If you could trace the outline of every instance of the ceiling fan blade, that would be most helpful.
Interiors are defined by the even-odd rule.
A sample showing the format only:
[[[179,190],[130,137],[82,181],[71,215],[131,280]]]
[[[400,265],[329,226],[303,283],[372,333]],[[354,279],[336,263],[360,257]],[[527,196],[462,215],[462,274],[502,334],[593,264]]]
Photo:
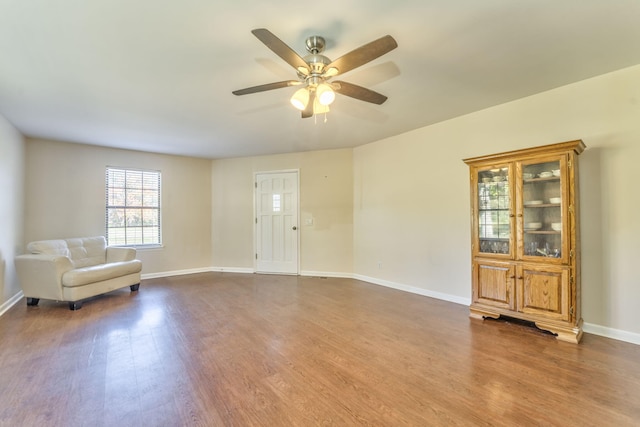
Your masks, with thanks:
[[[292,80],[287,81],[283,81],[260,85],[243,89],[232,91],[233,94],[238,96],[243,95],[266,91],[270,90],[299,85],[304,82]]]
[[[325,75],[329,77],[344,73],[367,63],[385,54],[394,49],[399,45],[391,35],[387,35],[362,46],[346,54],[327,65]]]
[[[335,81],[331,83],[335,92],[360,100],[380,105],[386,101],[387,97],[381,94],[366,88],[357,85],[342,81]]]
[[[306,107],[302,112],[301,116],[303,119],[312,117],[314,113],[315,93],[315,91],[311,90],[309,94],[309,99]]]
[[[279,56],[286,62],[303,74],[308,75],[310,71],[309,65],[293,50],[281,40],[268,30],[263,28],[252,30],[252,33],[270,49]]]

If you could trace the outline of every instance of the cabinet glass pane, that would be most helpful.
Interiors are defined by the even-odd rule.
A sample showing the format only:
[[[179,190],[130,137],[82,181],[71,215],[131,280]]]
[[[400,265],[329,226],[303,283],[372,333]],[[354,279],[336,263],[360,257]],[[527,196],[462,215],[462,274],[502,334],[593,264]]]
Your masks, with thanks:
[[[562,215],[562,208],[561,173],[559,160],[544,163],[524,164],[522,176],[523,184],[524,240],[524,255],[540,257],[561,257],[562,240],[564,227]]]
[[[509,254],[510,250],[511,227],[510,222],[510,186],[507,167],[482,171],[478,172],[478,204],[479,248],[480,252]]]

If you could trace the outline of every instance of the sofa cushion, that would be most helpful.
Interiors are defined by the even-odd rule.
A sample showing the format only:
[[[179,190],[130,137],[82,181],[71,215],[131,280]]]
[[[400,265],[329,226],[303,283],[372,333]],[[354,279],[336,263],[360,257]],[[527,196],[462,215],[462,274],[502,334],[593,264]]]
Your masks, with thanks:
[[[98,236],[96,237],[90,237],[66,239],[66,241],[69,251],[69,256],[75,268],[79,268],[106,263],[106,239],[102,236]]]
[[[62,279],[63,286],[70,287],[80,286],[110,279],[140,272],[142,268],[142,262],[136,259],[131,261],[108,263],[110,264],[101,264],[73,269],[63,274]]]
[[[69,249],[65,240],[43,240],[41,241],[36,241],[32,242],[27,245],[27,251],[32,254],[40,254],[53,255],[64,256],[69,257],[70,254]]]

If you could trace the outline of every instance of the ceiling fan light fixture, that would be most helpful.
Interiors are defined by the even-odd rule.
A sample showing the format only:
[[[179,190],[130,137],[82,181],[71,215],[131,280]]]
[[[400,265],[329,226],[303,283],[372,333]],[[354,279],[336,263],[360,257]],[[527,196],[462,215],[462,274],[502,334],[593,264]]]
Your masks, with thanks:
[[[306,108],[309,101],[309,92],[306,87],[297,90],[293,95],[290,100],[291,104],[297,109],[302,111]]]
[[[335,99],[335,93],[329,84],[325,83],[322,83],[317,86],[316,92],[317,98],[320,104],[326,106],[330,105]]]
[[[244,95],[292,86],[305,85],[302,89],[297,90],[290,99],[291,104],[297,109],[301,110],[302,119],[329,112],[329,105],[335,100],[336,92],[359,100],[379,105],[385,102],[388,97],[360,86],[345,82],[327,82],[332,78],[361,66],[389,52],[398,46],[396,41],[389,34],[353,50],[333,61],[322,54],[326,45],[324,37],[318,36],[312,36],[306,39],[306,47],[309,54],[302,57],[266,28],[258,28],[251,31],[263,44],[297,71],[298,80],[289,80],[265,84],[232,91],[235,96]]]

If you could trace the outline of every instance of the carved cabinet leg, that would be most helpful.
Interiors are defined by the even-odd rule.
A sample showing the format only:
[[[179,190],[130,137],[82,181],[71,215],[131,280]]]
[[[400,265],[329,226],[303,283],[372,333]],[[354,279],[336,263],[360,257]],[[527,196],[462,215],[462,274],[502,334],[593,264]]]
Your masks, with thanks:
[[[28,297],[27,300],[27,306],[37,306],[39,302],[39,298],[32,298]]]

